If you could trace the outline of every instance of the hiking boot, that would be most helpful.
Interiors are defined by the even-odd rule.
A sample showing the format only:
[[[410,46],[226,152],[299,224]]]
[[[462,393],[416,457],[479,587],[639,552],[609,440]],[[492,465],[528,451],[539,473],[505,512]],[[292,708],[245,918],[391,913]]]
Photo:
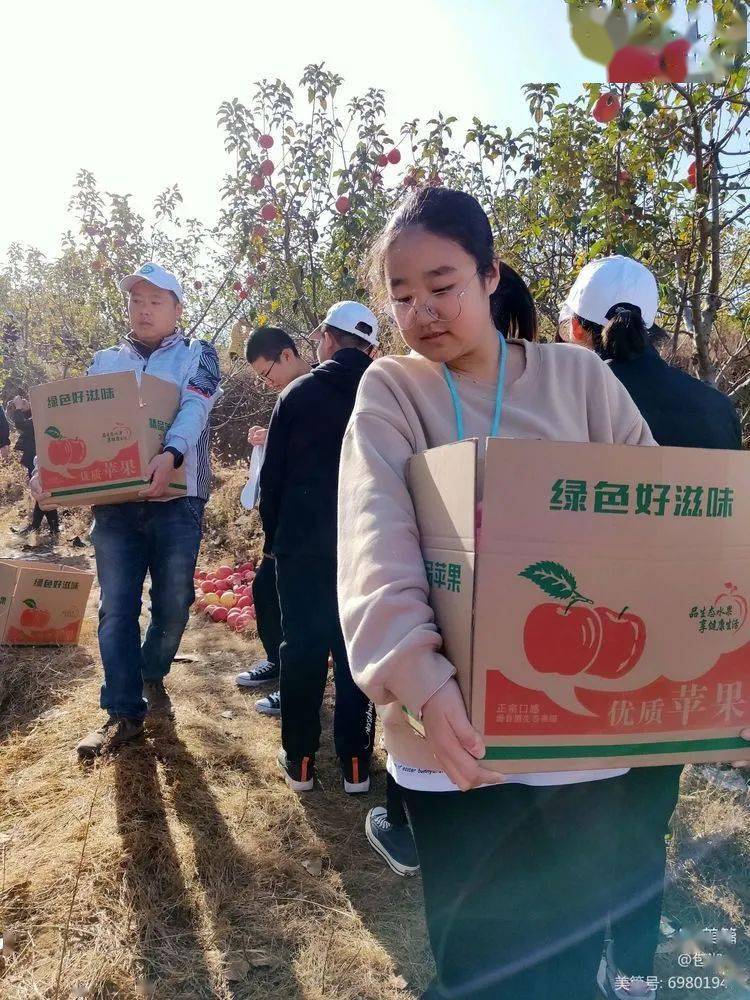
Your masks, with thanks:
[[[143,688],[143,693],[148,703],[148,711],[150,716],[162,715],[174,718],[174,712],[170,697],[165,688],[163,679],[152,681],[144,681]]]
[[[76,748],[79,757],[83,759],[92,759],[98,756],[113,752],[125,744],[134,740],[141,736],[144,730],[142,721],[125,717],[110,717],[102,727],[89,734],[79,742]]]
[[[340,762],[342,770],[344,787],[345,792],[349,794],[363,794],[369,792],[370,788],[369,758],[358,756],[348,758],[341,758]]]
[[[376,806],[369,811],[366,818],[365,827],[366,836],[373,849],[383,858],[392,871],[401,876],[407,877],[419,874],[419,861],[412,833],[408,824],[396,825],[388,820],[386,807]]]
[[[280,691],[276,691],[263,698],[255,702],[255,709],[261,714],[274,717],[280,717],[281,713],[280,695]]]
[[[300,760],[292,760],[287,757],[286,751],[281,748],[277,756],[277,763],[284,775],[285,781],[290,788],[297,792],[312,791],[314,784],[314,755],[304,757]]]
[[[616,967],[613,955],[613,944],[611,940],[606,943],[597,976],[597,983],[603,996],[610,1000],[656,1000],[657,996],[656,988],[652,987],[643,977],[629,976]]]
[[[279,666],[264,659],[255,664],[250,670],[242,672],[236,676],[236,683],[238,686],[251,688],[260,686],[270,682],[277,682],[279,678]]]
[[[34,529],[31,525],[27,525],[26,527],[20,528],[13,526],[10,527],[10,531],[15,534],[22,537],[26,537],[34,531]]]

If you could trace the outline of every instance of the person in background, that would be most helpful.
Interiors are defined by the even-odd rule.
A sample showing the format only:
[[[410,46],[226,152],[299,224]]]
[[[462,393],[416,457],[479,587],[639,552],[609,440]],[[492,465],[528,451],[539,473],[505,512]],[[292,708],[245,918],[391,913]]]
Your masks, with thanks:
[[[429,186],[408,195],[373,248],[371,266],[372,292],[386,300],[411,354],[378,359],[364,374],[342,449],[339,497],[338,584],[341,619],[353,675],[366,694],[382,707],[389,771],[400,786],[418,849],[428,929],[438,976],[424,997],[457,1000],[540,1000],[590,997],[595,985],[611,898],[606,882],[613,860],[613,804],[618,801],[617,782],[627,768],[504,775],[483,767],[484,744],[468,719],[453,665],[445,656],[429,600],[429,589],[414,510],[406,479],[409,457],[460,438],[477,438],[481,451],[488,436],[654,446],[650,431],[626,391],[603,363],[587,351],[505,337],[509,302],[523,319],[514,326],[531,338],[536,327],[527,289],[504,287],[489,220],[478,202],[467,193]],[[403,706],[423,723],[426,739],[418,739],[404,717]]]
[[[131,330],[121,344],[96,353],[88,375],[133,371],[138,378],[144,371],[176,384],[180,392],[177,412],[164,438],[162,450],[148,464],[140,502],[94,505],[93,541],[101,596],[99,612],[99,645],[105,675],[99,703],[108,716],[104,725],[81,740],[77,747],[80,758],[90,758],[113,751],[141,736],[146,714],[173,716],[172,704],[164,682],[180,644],[195,595],[193,580],[202,534],[204,508],[210,491],[210,411],[221,394],[219,362],[214,345],[204,340],[187,338],[179,328],[184,293],[176,276],[151,261],[121,280],[119,287],[126,296]],[[145,574],[150,573],[151,619],[142,643],[139,619]],[[184,465],[186,494],[169,499],[168,488],[175,469]],[[46,497],[35,475],[30,483],[36,500]]]
[[[561,340],[591,349],[600,356],[628,391],[659,445],[730,450],[743,447],[740,420],[730,400],[716,389],[665,363],[652,344],[658,307],[658,285],[652,272],[639,261],[623,256],[612,256],[593,260],[582,269],[568,295],[560,315],[559,332]],[[626,992],[621,981],[652,967],[658,941],[666,865],[665,837],[678,799],[682,766],[633,767],[620,781],[626,804],[627,824],[619,830],[621,842],[617,863],[621,879],[628,887],[620,912],[612,914],[610,935],[597,979],[602,992],[610,1000],[620,1000],[636,994],[654,1000],[657,992],[641,984],[639,992]]]
[[[329,653],[333,656],[335,685],[334,740],[346,791],[352,795],[369,791],[369,768],[375,730],[373,706],[352,681],[338,616],[336,578],[337,487],[341,443],[361,378],[378,343],[378,321],[368,308],[356,302],[341,302],[331,307],[319,328],[313,333],[320,365],[281,392],[271,418],[261,476],[259,508],[264,529],[266,551],[275,557],[283,636],[280,651],[280,673],[282,746],[277,759],[288,785],[298,793],[313,789],[315,756],[320,740],[320,714],[327,676]]]
[[[255,688],[279,680],[279,648],[282,638],[280,612],[276,581],[276,566],[272,555],[264,548],[263,558],[252,585],[258,632],[266,657],[236,676],[236,682],[240,687]],[[260,382],[278,394],[294,381],[310,371],[310,365],[301,357],[293,340],[286,331],[273,327],[259,327],[250,334],[246,347],[247,362]],[[277,690],[256,702],[255,707],[263,715],[280,716],[280,694]],[[266,445],[268,431],[256,424],[248,432],[248,443],[254,447]]]
[[[18,394],[11,403],[12,420],[18,435],[14,448],[19,454],[20,461],[27,473],[29,479],[33,476],[36,454],[36,444],[30,402],[24,397]],[[55,544],[59,539],[59,515],[56,509],[43,511],[39,504],[35,502],[29,524],[19,529],[11,528],[12,531],[20,536],[25,537],[38,531],[46,517],[52,543]]]
[[[8,421],[4,410],[0,404],[0,458],[4,463],[8,461],[10,456],[10,433]]]

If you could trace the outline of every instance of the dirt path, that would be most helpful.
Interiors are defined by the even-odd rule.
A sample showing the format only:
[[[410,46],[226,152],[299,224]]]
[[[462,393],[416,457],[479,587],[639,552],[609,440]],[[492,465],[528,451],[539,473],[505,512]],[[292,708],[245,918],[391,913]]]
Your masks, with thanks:
[[[391,874],[367,846],[362,829],[366,809],[384,799],[383,759],[379,757],[374,793],[354,802],[341,791],[330,739],[330,698],[326,704],[326,743],[320,759],[320,786],[302,799],[286,789],[275,768],[279,724],[254,712],[254,697],[237,690],[232,677],[259,654],[259,646],[216,626],[192,620],[180,652],[195,659],[176,664],[168,681],[178,713],[176,723],[150,727],[145,740],[106,763],[86,768],[77,763],[73,749],[78,737],[99,721],[95,598],[92,594],[79,650],[0,650],[5,696],[0,688],[0,929],[6,932],[5,962],[0,958],[0,994],[9,1000],[39,997],[212,998],[243,1000],[394,1000],[417,997],[430,978],[418,879],[404,881]],[[671,851],[676,883],[667,896],[666,910],[692,926],[736,927],[742,941],[750,908],[750,842],[745,801],[704,784],[693,770],[685,778],[683,800]],[[18,555],[6,530],[16,511],[0,514],[0,555]],[[749,994],[733,989],[700,991],[701,1000],[735,1000]],[[61,547],[64,562],[88,563],[92,550]],[[663,975],[678,973],[672,956],[661,957]],[[694,997],[695,993],[676,991],[665,996]]]

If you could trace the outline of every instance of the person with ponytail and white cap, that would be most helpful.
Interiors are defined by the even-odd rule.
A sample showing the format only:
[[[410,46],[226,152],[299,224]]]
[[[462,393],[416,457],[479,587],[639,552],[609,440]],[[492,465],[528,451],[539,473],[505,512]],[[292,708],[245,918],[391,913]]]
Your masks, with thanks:
[[[609,364],[612,371],[627,389],[650,427],[656,441],[663,446],[737,449],[742,446],[741,424],[733,404],[722,392],[664,362],[652,342],[662,331],[655,325],[659,296],[657,282],[652,272],[643,264],[627,256],[610,256],[592,261],[583,268],[570,291],[560,314],[559,332],[562,340],[592,349]]]
[[[652,272],[639,261],[623,256],[612,256],[591,261],[583,268],[568,295],[560,315],[559,331],[561,340],[594,350],[624,385],[661,446],[738,449],[743,445],[740,421],[730,400],[716,389],[665,363],[651,342],[660,329],[655,323],[658,307],[658,284]],[[679,794],[682,766],[633,767],[621,780],[627,824],[620,827],[621,843],[617,862],[621,878],[612,877],[622,901],[622,885],[630,883],[623,903],[613,905],[609,938],[598,976],[599,987],[609,1000],[624,1000],[635,995],[653,999],[657,992],[647,984],[659,936],[666,861],[665,837]],[[638,973],[644,981],[634,980],[624,985]]]

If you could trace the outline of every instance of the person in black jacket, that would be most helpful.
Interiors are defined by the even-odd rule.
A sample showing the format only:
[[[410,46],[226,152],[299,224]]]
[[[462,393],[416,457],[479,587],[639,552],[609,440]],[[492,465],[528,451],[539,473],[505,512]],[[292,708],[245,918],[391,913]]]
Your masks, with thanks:
[[[259,510],[265,535],[265,552],[275,558],[283,637],[280,649],[280,676],[282,748],[277,759],[289,786],[299,793],[313,788],[315,755],[320,743],[320,711],[325,688],[329,651],[333,656],[336,697],[334,716],[334,740],[348,794],[369,791],[369,765],[373,747],[375,722],[374,707],[353,682],[339,622],[336,586],[337,504],[339,462],[344,433],[354,405],[358,386],[378,343],[378,322],[372,311],[357,302],[341,302],[332,307],[314,334],[320,365],[296,380],[281,393],[271,417],[261,473]]]
[[[12,419],[18,435],[14,448],[19,454],[20,462],[26,470],[29,480],[33,474],[36,455],[35,437],[30,404],[24,397],[16,396],[12,403]],[[30,522],[26,527],[19,529],[10,529],[20,536],[26,536],[39,530],[45,517],[53,543],[59,539],[59,515],[56,509],[43,511],[39,504],[35,503]]]
[[[628,257],[614,256],[591,261],[580,273],[567,298],[560,317],[560,338],[593,349],[610,367],[629,392],[660,446],[739,450],[742,446],[741,424],[732,402],[721,392],[671,366],[660,357],[652,342],[659,328],[654,325],[658,306],[658,286],[652,273],[644,265]],[[610,939],[600,971],[599,985],[608,998],[624,996],[655,998],[657,991],[633,980],[628,994],[617,986],[618,977],[649,976],[658,941],[666,861],[665,836],[678,799],[682,766],[633,767],[620,781],[624,796],[619,873],[614,875],[630,902],[626,908],[612,914]]]
[[[4,462],[8,461],[10,449],[10,433],[8,421],[4,410],[0,404],[0,458]]]

